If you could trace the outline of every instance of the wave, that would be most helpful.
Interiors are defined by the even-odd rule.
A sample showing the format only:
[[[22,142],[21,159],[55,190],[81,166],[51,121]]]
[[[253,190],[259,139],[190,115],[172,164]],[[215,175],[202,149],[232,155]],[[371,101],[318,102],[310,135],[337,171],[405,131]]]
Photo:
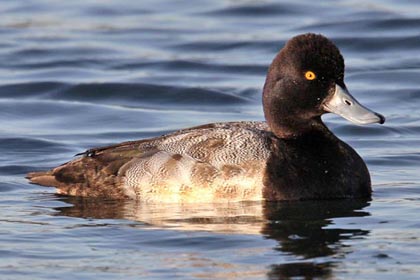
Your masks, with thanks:
[[[56,82],[30,82],[26,83],[14,84],[0,86],[0,96],[3,98],[33,98],[43,100],[55,100],[80,101],[96,103],[111,103],[120,105],[131,106],[135,104],[168,104],[168,106],[174,106],[183,104],[194,105],[205,105],[209,106],[213,105],[222,106],[226,105],[243,104],[254,102],[254,98],[250,97],[250,93],[249,89],[241,91],[192,87],[170,86],[152,84],[136,83],[83,83],[75,84]]]

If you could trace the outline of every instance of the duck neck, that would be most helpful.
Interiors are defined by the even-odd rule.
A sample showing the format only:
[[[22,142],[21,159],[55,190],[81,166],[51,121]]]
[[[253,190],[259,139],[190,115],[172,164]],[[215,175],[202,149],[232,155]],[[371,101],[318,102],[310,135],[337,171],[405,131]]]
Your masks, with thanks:
[[[267,122],[272,132],[279,138],[287,139],[291,139],[300,137],[318,132],[322,133],[326,135],[330,135],[331,133],[330,131],[322,121],[319,116],[304,120],[292,118],[283,117],[285,118],[275,117],[266,117]]]
[[[263,93],[263,104],[265,119],[272,132],[279,138],[297,138],[307,134],[311,134],[314,132],[320,132],[326,135],[332,134],[321,119],[320,112],[317,112],[300,108],[300,105],[303,105],[302,102],[294,103],[296,102],[288,102],[269,91]]]

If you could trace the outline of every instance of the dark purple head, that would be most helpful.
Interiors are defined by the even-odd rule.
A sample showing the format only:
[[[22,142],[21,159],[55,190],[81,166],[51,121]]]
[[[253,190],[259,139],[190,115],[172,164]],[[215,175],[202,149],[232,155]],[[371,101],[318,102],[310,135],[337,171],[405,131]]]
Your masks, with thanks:
[[[263,94],[263,103],[266,120],[276,135],[280,137],[292,137],[303,133],[321,121],[320,116],[325,113],[330,112],[335,113],[355,123],[361,124],[374,123],[384,123],[384,117],[365,108],[352,97],[346,88],[344,81],[344,60],[338,48],[328,39],[321,35],[309,33],[297,36],[289,40],[273,61],[268,72]]]

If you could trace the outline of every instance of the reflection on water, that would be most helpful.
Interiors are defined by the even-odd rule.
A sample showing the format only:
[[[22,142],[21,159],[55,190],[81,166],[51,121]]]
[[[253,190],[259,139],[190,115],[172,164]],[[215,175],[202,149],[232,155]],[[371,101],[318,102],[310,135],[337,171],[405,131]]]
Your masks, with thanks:
[[[140,222],[154,227],[190,231],[202,230],[204,231],[224,233],[253,234],[259,234],[263,226],[266,221],[263,215],[263,202],[222,203],[184,204],[154,204],[142,203],[135,201],[116,201],[112,200],[104,201],[99,200],[73,197],[63,197],[62,200],[74,206],[55,208],[59,211],[57,214],[71,217],[111,219],[126,219]]]
[[[330,201],[314,201],[279,203],[267,205],[264,209],[264,216],[267,222],[261,232],[268,238],[272,238],[280,242],[281,246],[278,250],[300,256],[304,258],[310,258],[333,255],[338,253],[342,247],[339,242],[356,236],[365,235],[369,232],[358,229],[348,229],[332,228],[326,227],[333,223],[332,219],[336,218],[369,216],[369,212],[359,211],[369,205],[368,201],[354,200],[334,200]]]
[[[270,203],[265,205],[264,210],[264,217],[266,221],[261,231],[266,237],[279,241],[279,246],[275,249],[285,253],[289,253],[297,257],[301,257],[304,261],[283,264],[271,265],[271,271],[267,274],[272,278],[277,278],[302,276],[309,277],[326,277],[333,276],[332,271],[334,267],[334,262],[328,261],[320,263],[305,261],[307,259],[330,256],[334,256],[338,258],[343,258],[348,248],[342,242],[353,237],[367,235],[369,231],[356,228],[350,229],[332,228],[326,227],[333,224],[333,219],[336,218],[369,216],[369,212],[361,210],[369,205],[369,202],[365,200],[347,200],[339,201],[335,200],[333,201],[312,201],[298,202]]]
[[[369,231],[356,228],[340,228],[334,227],[334,219],[350,217],[361,217],[370,215],[365,208],[370,205],[369,201],[363,200],[300,201],[296,202],[250,202],[221,204],[168,204],[164,205],[140,203],[133,201],[100,201],[96,200],[70,197],[64,197],[60,199],[72,206],[55,208],[56,215],[83,218],[104,219],[127,219],[136,221],[146,225],[151,228],[159,227],[187,231],[195,231],[200,230],[218,233],[251,234],[261,234],[268,239],[274,240],[279,243],[274,249],[285,255],[292,255],[303,261],[299,262],[282,263],[271,265],[268,274],[268,278],[283,278],[300,276],[313,277],[332,277],[335,263],[330,260],[323,262],[313,262],[308,259],[327,257],[344,258],[347,252],[351,251],[343,241],[356,237],[366,236]]]
[[[0,34],[0,182],[0,279],[164,279],[177,277],[181,279],[204,278],[211,279],[278,278],[387,279],[419,279],[420,259],[418,247],[420,239],[420,175],[419,171],[420,153],[420,78],[420,18],[418,1],[365,0],[325,1],[176,0],[160,0],[78,1],[1,1]],[[339,45],[346,60],[346,82],[356,99],[388,117],[385,126],[355,126],[338,117],[324,116],[328,126],[363,157],[371,171],[374,193],[373,201],[338,201],[261,204],[251,203],[224,205],[146,205],[133,202],[85,201],[52,195],[53,190],[27,184],[23,175],[30,171],[47,169],[67,161],[75,154],[89,148],[161,135],[171,131],[211,122],[247,120],[262,120],[261,93],[268,65],[287,39],[303,32],[323,33]]]
[[[269,279],[288,279],[292,277],[300,277],[305,276],[305,279],[313,279],[313,277],[322,277],[326,279],[334,279],[332,273],[331,269],[334,263],[330,262],[320,263],[302,262],[298,262],[296,263],[289,263],[276,265],[272,265],[271,269],[268,273]]]

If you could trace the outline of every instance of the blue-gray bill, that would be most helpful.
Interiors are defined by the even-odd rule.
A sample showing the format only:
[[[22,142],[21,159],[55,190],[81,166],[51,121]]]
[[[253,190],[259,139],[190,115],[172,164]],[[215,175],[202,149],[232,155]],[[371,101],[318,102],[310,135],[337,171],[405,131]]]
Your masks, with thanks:
[[[347,89],[335,84],[335,91],[331,98],[324,102],[323,107],[324,110],[338,115],[356,124],[364,125],[365,124],[378,123],[382,124],[386,121],[384,116],[373,111],[360,104],[348,91]]]

